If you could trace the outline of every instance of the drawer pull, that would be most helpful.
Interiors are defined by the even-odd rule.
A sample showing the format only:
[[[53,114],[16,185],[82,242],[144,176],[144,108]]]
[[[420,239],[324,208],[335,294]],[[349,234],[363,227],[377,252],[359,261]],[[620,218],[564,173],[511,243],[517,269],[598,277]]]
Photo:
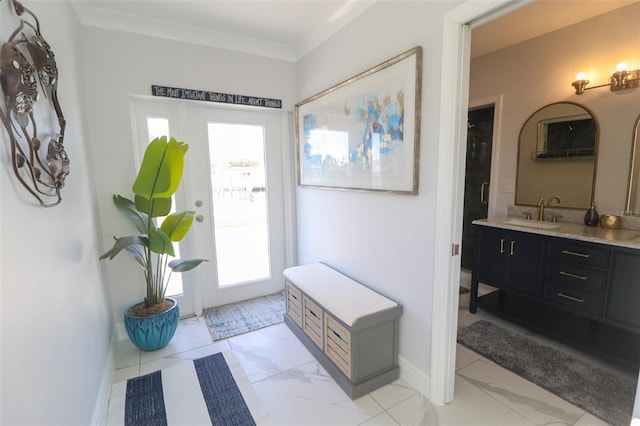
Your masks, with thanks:
[[[586,300],[584,299],[578,298],[567,295],[563,293],[557,293],[557,296],[570,300],[575,302],[582,303]]]
[[[291,297],[296,300],[298,300],[298,299],[293,293],[289,293],[290,297]]]
[[[587,281],[588,277],[574,274],[564,271],[560,271],[559,274],[565,276],[585,281],[586,279]]]
[[[504,253],[504,247],[505,239],[501,239],[500,242],[500,254]]]
[[[510,254],[511,256],[515,255],[514,247],[515,243],[515,242],[513,239],[510,244]]]
[[[590,254],[586,254],[572,251],[568,250],[563,250],[562,253],[565,254],[580,257],[585,258],[589,258],[590,256]]]
[[[336,332],[337,331],[331,330],[332,333],[342,341],[346,341],[341,337],[341,335]]]
[[[317,314],[310,309],[308,307],[307,309],[309,312],[310,313],[316,318],[319,318]]]

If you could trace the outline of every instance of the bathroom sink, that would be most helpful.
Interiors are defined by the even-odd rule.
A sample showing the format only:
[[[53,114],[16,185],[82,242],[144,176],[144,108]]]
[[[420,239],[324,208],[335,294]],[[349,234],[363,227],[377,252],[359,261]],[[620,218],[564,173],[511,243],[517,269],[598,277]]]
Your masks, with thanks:
[[[525,227],[539,229],[545,229],[549,230],[558,228],[560,225],[555,223],[543,222],[532,220],[528,220],[516,218],[508,218],[499,222],[506,224]]]

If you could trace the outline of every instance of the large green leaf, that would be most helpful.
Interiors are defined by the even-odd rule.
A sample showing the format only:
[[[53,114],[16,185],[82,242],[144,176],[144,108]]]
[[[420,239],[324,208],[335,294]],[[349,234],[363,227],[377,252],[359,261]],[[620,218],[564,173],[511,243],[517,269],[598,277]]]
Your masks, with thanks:
[[[192,259],[188,260],[174,259],[167,264],[174,272],[183,272],[190,271],[203,262],[209,261],[205,259]]]
[[[154,253],[163,254],[167,254],[171,256],[175,255],[172,241],[170,239],[161,229],[151,228],[149,235],[149,247]]]
[[[165,218],[161,226],[161,228],[170,239],[175,242],[181,241],[187,233],[192,225],[195,214],[195,211],[184,211],[186,212],[175,213],[170,215]]]
[[[153,208],[151,208],[149,200],[139,195],[135,195],[135,207],[139,210],[149,215],[154,218],[168,215],[170,213],[172,204],[172,198],[155,198],[153,204]]]
[[[113,259],[120,251],[125,250],[129,251],[129,248],[137,246],[145,247],[149,244],[149,240],[145,237],[141,236],[125,236],[127,237],[115,238],[115,242],[113,247],[102,255],[101,255],[99,259],[102,260],[106,258]]]
[[[134,203],[130,200],[126,198],[119,195],[113,195],[113,201],[118,210],[122,212],[134,225],[139,232],[146,234],[147,232],[147,224],[148,216],[143,212],[137,209]]]
[[[139,246],[126,246],[125,251],[134,258],[136,262],[140,265],[142,269],[146,269],[147,265],[147,261],[145,256],[144,255],[144,250]]]
[[[133,186],[133,192],[149,200],[156,198],[168,198],[175,193],[179,185],[182,176],[184,165],[184,156],[188,149],[188,145],[182,142],[177,141],[172,137],[168,142],[166,135],[152,140],[146,149],[141,166]]]

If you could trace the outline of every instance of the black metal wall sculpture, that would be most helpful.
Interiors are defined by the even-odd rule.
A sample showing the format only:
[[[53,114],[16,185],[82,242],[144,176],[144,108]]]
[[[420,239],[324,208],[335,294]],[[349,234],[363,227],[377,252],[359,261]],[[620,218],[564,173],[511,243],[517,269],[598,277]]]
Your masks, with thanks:
[[[45,207],[55,206],[61,202],[61,192],[68,174],[70,162],[63,144],[66,123],[58,99],[57,91],[58,71],[53,51],[43,37],[40,30],[40,24],[35,14],[22,5],[18,0],[12,0],[17,16],[30,15],[36,25],[22,18],[16,29],[2,46],[0,53],[0,82],[4,96],[5,110],[0,109],[0,118],[9,136],[11,147],[10,155],[13,170],[19,182]],[[38,136],[36,120],[34,116],[34,104],[41,98],[40,93],[48,100],[50,114],[56,114],[58,125],[58,133],[50,135],[48,146],[43,147]]]

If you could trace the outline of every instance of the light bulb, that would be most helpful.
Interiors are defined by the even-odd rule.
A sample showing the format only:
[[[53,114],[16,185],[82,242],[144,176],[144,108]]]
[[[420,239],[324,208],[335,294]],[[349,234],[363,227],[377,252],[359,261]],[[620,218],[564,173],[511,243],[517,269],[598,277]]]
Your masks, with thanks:
[[[617,64],[616,69],[618,72],[623,71],[625,71],[627,68],[627,64],[625,62],[621,62]]]
[[[576,78],[578,81],[582,81],[587,80],[586,73],[583,72],[579,72],[576,76]]]

